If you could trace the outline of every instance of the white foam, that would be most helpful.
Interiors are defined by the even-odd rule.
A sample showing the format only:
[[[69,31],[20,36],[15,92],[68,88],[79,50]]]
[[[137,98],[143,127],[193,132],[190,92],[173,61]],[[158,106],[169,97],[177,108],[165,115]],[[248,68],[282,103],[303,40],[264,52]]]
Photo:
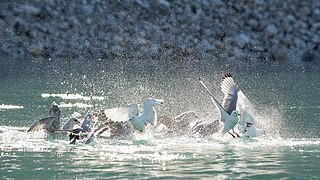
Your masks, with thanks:
[[[23,107],[24,106],[14,105],[10,105],[0,104],[0,109],[22,109]]]
[[[62,103],[64,102],[60,103],[59,107],[64,108],[74,107],[81,108],[91,108],[94,106],[90,104],[80,103]]]
[[[80,94],[72,94],[68,93],[60,94],[54,94],[44,93],[40,95],[44,98],[53,97],[59,97],[63,99],[70,99],[68,100],[81,99],[86,101],[93,100],[104,100],[105,98],[106,97],[98,96],[84,96]]]

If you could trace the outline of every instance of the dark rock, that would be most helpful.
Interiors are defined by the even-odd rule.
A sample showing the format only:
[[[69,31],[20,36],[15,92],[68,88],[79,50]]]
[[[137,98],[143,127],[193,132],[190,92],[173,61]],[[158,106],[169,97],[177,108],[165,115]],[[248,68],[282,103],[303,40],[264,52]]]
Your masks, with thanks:
[[[169,13],[170,11],[170,3],[166,0],[151,0],[151,5],[153,9],[162,13]]]
[[[288,51],[287,53],[286,49],[282,48],[273,48],[270,53],[271,57],[271,60],[276,61],[288,61]]]
[[[68,1],[64,0],[54,1],[29,0],[20,4],[15,1],[2,1],[0,8],[0,47],[3,54],[20,60],[26,57],[36,59],[51,57],[79,58],[83,59],[98,58],[112,59],[116,57],[121,60],[140,61],[146,59],[157,59],[156,65],[162,65],[167,66],[169,61],[179,60],[184,61],[196,59],[202,62],[218,61],[220,63],[242,60],[252,62],[258,60],[288,61],[292,59],[287,57],[287,52],[293,52],[297,49],[307,49],[311,47],[319,47],[320,35],[320,4],[316,1],[254,1],[250,0],[242,1],[204,0],[187,1],[183,0],[134,0],[112,1],[90,0]],[[314,59],[312,54],[305,55],[303,59]],[[319,48],[313,50],[316,56]]]
[[[318,53],[314,50],[307,50],[302,54],[301,59],[303,61],[312,61],[319,60],[320,56],[319,57],[319,53]]]
[[[309,7],[305,6],[301,8],[299,8],[298,15],[299,16],[309,16],[311,13],[311,11]]]
[[[314,20],[312,21],[319,22],[320,20],[320,8],[318,7],[319,8],[315,8],[312,13],[311,18]]]
[[[294,37],[294,41],[295,47],[301,48],[306,47],[306,44],[304,40],[296,37],[295,39]]]
[[[251,41],[251,38],[247,35],[242,33],[240,34],[234,38],[234,39],[239,46],[242,47],[247,44]]]
[[[24,35],[27,30],[27,23],[22,20],[21,18],[17,18],[14,23],[13,28],[14,31],[18,36],[23,35]]]
[[[6,26],[5,25],[5,21],[2,19],[0,19],[0,36],[3,35],[4,30]]]
[[[271,24],[267,26],[265,30],[268,35],[271,36],[275,36],[278,32],[278,28],[275,26],[277,25]]]
[[[92,14],[94,10],[93,6],[89,5],[85,5],[81,7],[82,13],[86,15],[87,16],[91,15]]]
[[[136,3],[142,7],[148,9],[150,6],[149,1],[147,0],[135,0]]]
[[[21,8],[26,15],[37,15],[41,13],[41,9],[36,7],[32,5],[26,4],[25,6],[24,4]]]
[[[289,46],[293,45],[294,41],[293,42],[294,37],[292,35],[288,34],[284,36],[281,41],[282,41],[283,44]]]

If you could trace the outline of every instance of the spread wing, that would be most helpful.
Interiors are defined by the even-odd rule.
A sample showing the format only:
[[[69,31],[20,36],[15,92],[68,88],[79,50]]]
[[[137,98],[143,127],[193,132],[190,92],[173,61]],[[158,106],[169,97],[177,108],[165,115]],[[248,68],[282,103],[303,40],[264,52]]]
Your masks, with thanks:
[[[203,136],[206,136],[211,135],[219,131],[219,120],[211,121],[213,120],[207,121],[202,121],[202,120],[198,122],[193,126],[191,131],[193,135],[194,134],[197,133]]]
[[[92,121],[93,115],[91,114],[87,114],[84,118],[83,123],[82,121],[81,127],[84,131],[89,132],[91,131],[91,126],[90,128]]]
[[[200,79],[201,86],[202,85],[209,94],[211,97],[212,101],[216,107],[219,111],[221,116],[221,121],[223,122],[227,121],[226,120],[229,116],[229,115],[222,105],[219,103],[210,91]]]
[[[138,109],[138,104],[129,104],[128,106],[124,107],[120,107],[103,110],[99,116],[98,115],[98,120],[104,122],[108,121],[119,122],[124,122],[128,121],[130,117],[139,115],[138,114],[139,108]]]
[[[57,121],[57,117],[49,117],[42,119],[39,121],[33,124],[27,131],[28,132],[32,132],[42,130],[46,128],[47,127],[53,126],[52,125],[52,124],[56,119]]]
[[[237,108],[239,112],[241,115],[241,119],[240,123],[243,128],[244,130],[246,126],[246,123],[254,123],[254,115],[255,109],[254,107],[248,99],[243,93],[240,89],[238,92],[238,99]]]
[[[221,89],[224,94],[224,97],[222,105],[228,114],[231,114],[232,111],[236,109],[238,97],[237,87],[230,73],[227,74],[226,73],[221,82]]]
[[[178,122],[185,121],[183,122],[189,123],[193,121],[198,118],[198,117],[194,111],[188,111],[184,112],[174,118],[175,121]]]
[[[111,126],[110,122],[107,122],[99,126],[95,129],[93,133],[97,136],[101,134],[107,130],[111,128]]]

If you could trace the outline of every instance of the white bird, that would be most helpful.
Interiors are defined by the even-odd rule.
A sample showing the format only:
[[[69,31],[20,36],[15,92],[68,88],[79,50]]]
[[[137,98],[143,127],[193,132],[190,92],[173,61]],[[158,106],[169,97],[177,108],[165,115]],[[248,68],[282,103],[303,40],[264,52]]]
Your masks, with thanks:
[[[82,123],[80,127],[74,128],[70,131],[67,131],[70,133],[69,136],[71,142],[69,143],[72,144],[81,143],[85,143],[87,144],[94,141],[95,137],[94,131],[92,131],[92,127],[91,125],[94,118],[94,115],[90,113],[87,113],[84,118],[83,122]]]
[[[254,124],[255,120],[254,116],[255,110],[254,106],[252,104],[244,94],[239,88],[237,88],[238,96],[237,107],[236,107],[240,114],[241,115],[240,118],[239,124],[237,125],[237,129],[241,132],[243,136],[249,137],[253,137],[260,136],[266,133],[264,132],[266,131],[259,129],[255,128]],[[233,81],[233,79],[231,75],[229,75],[228,79]]]
[[[228,133],[234,137],[236,137],[230,132],[231,128],[233,133],[235,133],[234,128],[238,122],[238,115],[241,115],[240,114],[236,109],[237,100],[238,98],[237,87],[232,78],[228,78],[230,74],[226,74],[222,80],[221,85],[221,89],[224,94],[224,97],[222,105],[220,104],[209,90],[201,80],[200,78],[200,84],[204,87],[211,97],[212,100],[214,104],[219,111],[220,115],[220,119],[223,124],[223,127],[221,131],[223,134]],[[239,136],[237,133],[235,135]]]
[[[137,104],[129,104],[128,106],[109,109],[103,110],[102,114],[99,116],[98,120],[105,122],[111,121],[114,122],[124,122],[129,121],[132,125],[134,130],[136,130],[140,132],[144,132],[147,125],[150,124],[154,127],[157,123],[157,114],[155,108],[155,106],[163,103],[163,99],[159,99],[149,98],[144,101],[143,106],[143,111],[140,115],[139,112],[139,105]]]

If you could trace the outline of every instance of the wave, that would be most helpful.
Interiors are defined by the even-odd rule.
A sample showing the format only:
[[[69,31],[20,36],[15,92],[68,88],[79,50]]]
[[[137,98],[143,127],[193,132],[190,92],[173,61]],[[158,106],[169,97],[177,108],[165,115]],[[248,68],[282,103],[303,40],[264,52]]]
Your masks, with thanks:
[[[81,108],[91,108],[94,106],[90,104],[80,103],[65,103],[61,102],[59,106],[59,107],[64,108],[74,107]]]
[[[10,105],[0,104],[0,110],[11,109],[22,109],[23,107],[24,106],[14,105]]]
[[[99,100],[101,101],[105,99],[105,97],[99,96],[84,96],[80,94],[72,94],[68,93],[60,94],[54,94],[44,93],[40,95],[44,98],[55,97],[59,97],[63,99],[69,99],[67,100],[76,99],[81,99],[86,101],[95,100]]]

